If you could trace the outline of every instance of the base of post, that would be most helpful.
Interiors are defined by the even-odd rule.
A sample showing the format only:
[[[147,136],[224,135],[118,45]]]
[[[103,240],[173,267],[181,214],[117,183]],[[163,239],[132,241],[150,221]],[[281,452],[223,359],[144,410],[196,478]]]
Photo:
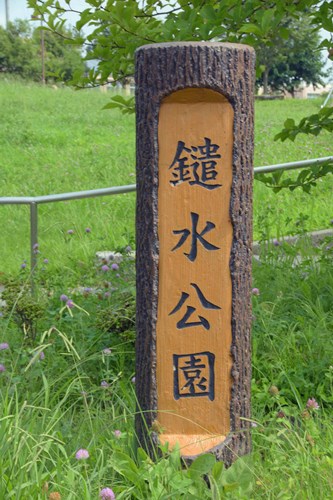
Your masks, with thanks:
[[[171,449],[178,445],[180,450],[180,453],[184,458],[189,459],[203,453],[206,453],[210,451],[214,448],[222,444],[226,437],[221,435],[201,434],[194,434],[190,435],[186,434],[159,434],[159,440],[162,445],[168,443]]]

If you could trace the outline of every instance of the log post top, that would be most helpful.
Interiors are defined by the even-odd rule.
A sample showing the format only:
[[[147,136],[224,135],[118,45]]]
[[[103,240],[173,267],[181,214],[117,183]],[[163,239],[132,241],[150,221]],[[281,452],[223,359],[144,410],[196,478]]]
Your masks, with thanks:
[[[178,41],[176,42],[169,42],[149,44],[144,45],[136,49],[136,53],[140,51],[152,50],[157,50],[165,48],[169,49],[173,47],[181,48],[182,47],[194,47],[198,48],[202,47],[213,48],[229,49],[230,50],[234,49],[240,51],[249,51],[255,53],[254,49],[250,46],[245,44],[234,43],[224,42],[214,42],[192,41]]]

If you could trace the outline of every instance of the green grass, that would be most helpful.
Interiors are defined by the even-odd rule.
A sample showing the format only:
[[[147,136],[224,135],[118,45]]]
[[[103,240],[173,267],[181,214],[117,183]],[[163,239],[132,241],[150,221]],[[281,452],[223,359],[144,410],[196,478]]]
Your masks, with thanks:
[[[154,462],[136,448],[134,422],[136,403],[133,379],[135,372],[134,347],[135,274],[133,261],[128,255],[116,270],[103,271],[93,258],[97,250],[121,248],[133,243],[135,194],[39,206],[40,263],[36,277],[36,297],[29,294],[29,269],[19,269],[22,261],[29,258],[29,212],[24,206],[0,207],[1,245],[2,254],[0,284],[7,282],[3,297],[9,306],[0,306],[0,343],[9,343],[9,349],[0,349],[0,396],[0,498],[23,500],[52,498],[51,493],[60,492],[63,500],[97,499],[102,488],[113,488],[117,499],[254,499],[312,500],[333,498],[333,436],[332,415],[333,389],[332,302],[333,290],[332,241],[326,240],[320,248],[314,248],[304,239],[295,248],[285,243],[263,249],[260,265],[254,261],[253,284],[261,293],[253,296],[252,409],[253,451],[248,457],[241,458],[227,471],[210,456],[204,457],[191,468],[183,468],[177,449],[173,452],[164,448]],[[134,118],[101,109],[109,97],[97,91],[78,92],[0,81],[2,120],[0,126],[0,196],[23,196],[92,189],[134,182]],[[331,179],[325,178],[310,196],[299,192],[274,194],[259,182],[255,183],[254,216],[255,239],[327,227],[333,214]],[[288,115],[297,119],[318,109],[319,101],[257,102],[256,119],[256,166],[330,155],[330,137],[326,135],[290,143],[274,143],[273,138]],[[74,457],[79,448],[88,449],[90,457],[80,462]],[[74,308],[67,308],[58,298],[64,293],[74,301]],[[316,398],[320,409],[307,409],[308,398]],[[302,255],[302,261],[295,266],[296,255]],[[47,257],[50,264],[41,263]]]
[[[2,113],[0,128],[0,196],[31,196],[101,188],[135,183],[135,118],[113,110],[102,110],[110,96],[93,89],[77,92],[67,88],[55,89],[11,81],[0,80],[0,102]],[[43,257],[49,259],[51,266],[72,268],[83,262],[89,264],[96,251],[116,248],[134,242],[135,193],[116,196],[39,205],[39,242]],[[314,197],[297,190],[292,193],[284,191],[276,195],[258,181],[254,183],[254,239],[294,233],[304,228],[311,230],[327,228],[333,216],[332,182],[330,177],[318,182]],[[326,156],[333,154],[329,135],[325,134],[315,137],[301,137],[294,142],[273,142],[274,136],[281,128],[286,117],[298,119],[319,109],[321,101],[290,101],[256,102],[255,139],[255,166]],[[2,237],[2,256],[8,270],[16,271],[24,259],[29,259],[29,209],[25,206],[0,206],[0,225]],[[70,242],[66,234],[72,228],[75,233]],[[85,233],[86,226],[93,230],[89,238]]]
[[[0,342],[8,342],[11,348],[0,351],[0,361],[7,369],[0,373],[0,444],[2,452],[0,456],[0,498],[46,499],[43,489],[48,482],[49,492],[61,492],[62,499],[97,499],[100,488],[112,487],[118,499],[218,499],[282,499],[312,500],[332,498],[333,433],[332,418],[333,386],[333,348],[331,340],[333,325],[332,296],[333,292],[332,251],[327,248],[328,241],[316,250],[303,241],[295,248],[284,244],[264,252],[260,265],[254,264],[253,284],[261,293],[253,296],[253,328],[252,427],[253,449],[251,455],[239,459],[227,472],[210,457],[202,458],[196,469],[183,469],[177,450],[172,453],[165,448],[154,462],[135,446],[134,420],[136,403],[132,378],[135,373],[134,348],[134,261],[127,257],[116,272],[103,273],[94,267],[87,269],[77,282],[93,286],[91,291],[66,288],[62,277],[53,273],[39,274],[37,298],[33,301],[23,288],[17,293],[17,285],[23,286],[27,277],[23,274],[11,283],[3,296],[9,304],[0,320]],[[27,320],[28,314],[38,315],[36,337],[32,339]],[[58,299],[65,291],[76,305],[68,310]],[[88,449],[90,458],[79,462],[74,456],[79,448]],[[307,400],[315,397],[320,409],[307,409]],[[302,262],[296,267],[291,266],[296,254],[303,256]],[[23,308],[25,312],[25,326],[17,313]],[[208,488],[202,474],[207,473]]]

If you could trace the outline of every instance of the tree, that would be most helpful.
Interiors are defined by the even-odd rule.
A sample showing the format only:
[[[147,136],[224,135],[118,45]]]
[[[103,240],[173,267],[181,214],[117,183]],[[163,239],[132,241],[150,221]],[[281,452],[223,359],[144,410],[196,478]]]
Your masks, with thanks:
[[[31,27],[27,21],[19,20],[8,24],[8,29],[0,28],[0,71],[22,76],[24,78],[33,79],[36,73],[38,67],[37,62],[38,52],[31,38]]]
[[[31,24],[27,21],[17,20],[13,23],[9,23],[8,29],[0,28],[0,72],[18,75],[24,78],[40,81],[41,77],[41,33],[40,28],[32,29]],[[71,38],[75,39],[76,35],[74,31],[63,28],[59,34],[48,31],[44,33],[44,50],[46,73],[46,80],[57,81],[67,81],[72,79],[75,71],[81,74],[85,69],[85,65],[82,60],[80,48],[76,45],[69,45],[66,41]]]
[[[86,0],[86,8],[80,12],[76,27],[78,31],[88,26],[92,32],[81,38],[81,42],[91,47],[88,57],[99,60],[97,68],[90,73],[86,80],[80,81],[92,83],[97,81],[97,76],[103,83],[111,73],[115,78],[133,75],[133,58],[135,49],[143,44],[168,41],[193,40],[208,40],[247,43],[253,46],[272,45],[272,41],[279,37],[288,37],[293,29],[292,25],[286,25],[286,20],[298,18],[307,14],[313,28],[317,30],[321,27],[333,32],[332,14],[333,10],[333,2],[318,0],[194,0],[133,0],[126,2],[122,0]],[[38,16],[42,16],[50,31],[57,32],[63,27],[65,14],[72,11],[73,0],[28,0],[28,4]],[[325,40],[323,46],[332,47],[332,40]]]
[[[289,19],[286,23],[286,28],[288,28],[288,37],[284,38],[274,37],[271,44],[258,46],[256,50],[258,66],[263,70],[261,76],[257,79],[257,83],[264,86],[264,94],[268,94],[268,86],[274,91],[280,90],[286,91],[294,95],[295,90],[303,81],[314,86],[324,83],[322,77],[328,76],[323,70],[324,64],[321,53],[318,49],[320,42],[320,38],[318,32],[313,30],[309,17],[302,16],[298,19]]]

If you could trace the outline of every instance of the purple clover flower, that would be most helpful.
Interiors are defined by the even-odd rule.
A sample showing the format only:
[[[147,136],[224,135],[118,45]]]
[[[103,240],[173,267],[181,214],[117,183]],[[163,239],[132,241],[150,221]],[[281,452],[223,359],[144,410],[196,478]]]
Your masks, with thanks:
[[[106,355],[111,355],[112,351],[110,348],[104,348],[103,350],[103,354]]]
[[[121,435],[121,431],[119,430],[115,430],[113,433],[115,438],[118,439],[119,439]]]
[[[105,272],[109,271],[109,266],[105,264],[103,265],[102,265],[101,269],[104,273]]]
[[[108,291],[104,293],[104,297],[107,298],[109,298],[111,296],[111,292]]]
[[[119,265],[117,263],[113,263],[111,266],[111,269],[115,271],[119,269]]]
[[[91,228],[87,227],[86,229],[85,227],[85,233],[91,233]]]
[[[280,242],[276,239],[273,240],[273,245],[276,246],[280,246]]]
[[[67,234],[72,235],[73,235],[75,231],[73,229],[69,229],[68,231],[67,229]]]
[[[68,300],[68,296],[64,294],[61,294],[60,299],[60,301],[65,302],[69,301]]]
[[[103,488],[100,492],[99,497],[100,495],[101,500],[115,500],[116,498],[116,497],[112,489],[110,488]]]
[[[320,408],[320,407],[315,398],[309,398],[306,404],[306,407],[309,409],[314,409],[316,410]]]
[[[39,354],[39,358],[40,360],[44,360],[45,358],[45,354],[42,350]]]
[[[66,302],[66,306],[71,309],[75,307],[75,306],[72,300],[70,299],[69,298]]]
[[[128,253],[130,253],[132,250],[131,246],[129,245],[125,248],[125,252]]]
[[[0,343],[0,350],[5,350],[9,349],[9,344],[5,342],[4,343]]]
[[[37,243],[36,242],[33,246],[33,250],[38,250],[39,248],[39,244]]]
[[[75,456],[77,460],[82,460],[87,459],[89,458],[89,454],[88,450],[84,449],[80,449],[75,453],[77,454]]]
[[[23,262],[21,265],[21,269],[25,269],[27,267],[26,263]]]
[[[49,262],[49,261],[46,257],[43,261],[44,264],[48,264]]]
[[[0,364],[0,373],[3,372],[7,371],[6,370],[5,366],[2,364]]]
[[[258,288],[252,288],[252,294],[258,296],[260,295],[260,292]]]
[[[101,385],[101,387],[105,388],[109,387],[109,385],[107,381],[103,380],[100,385]]]

